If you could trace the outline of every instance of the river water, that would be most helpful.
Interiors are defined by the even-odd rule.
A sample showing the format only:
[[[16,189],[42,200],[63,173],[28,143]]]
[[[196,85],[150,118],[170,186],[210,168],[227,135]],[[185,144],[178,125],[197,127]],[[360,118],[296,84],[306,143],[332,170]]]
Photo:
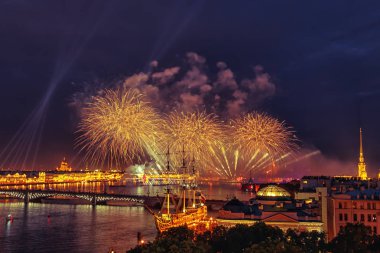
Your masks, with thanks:
[[[149,241],[155,239],[156,233],[153,216],[141,206],[120,206],[51,204],[33,203],[13,202],[3,199],[0,203],[0,253],[17,252],[101,252],[108,252],[111,248],[118,252],[123,252],[135,246],[137,241],[136,237],[137,232],[141,232],[144,240]],[[238,185],[210,185],[201,186],[202,192],[208,199],[225,199],[236,195],[239,199],[248,200],[252,195],[240,192]],[[107,192],[118,193],[148,195],[163,195],[164,187],[150,186],[129,186],[127,187],[107,187]],[[69,184],[54,187],[87,191],[104,191],[105,186],[99,183],[93,184]],[[7,222],[5,218],[10,213],[14,218],[13,222]],[[54,186],[44,186],[50,188]]]

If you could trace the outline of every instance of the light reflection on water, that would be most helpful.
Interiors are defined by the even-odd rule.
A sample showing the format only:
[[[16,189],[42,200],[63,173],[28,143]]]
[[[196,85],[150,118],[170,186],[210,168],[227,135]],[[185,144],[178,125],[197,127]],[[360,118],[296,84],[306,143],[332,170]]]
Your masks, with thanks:
[[[0,204],[0,252],[103,252],[107,252],[111,247],[118,252],[123,252],[136,245],[137,237],[137,232],[141,232],[145,240],[153,240],[156,234],[153,216],[141,206],[129,207],[78,205],[49,204],[31,203],[25,206],[23,202],[14,203],[3,200]],[[165,186],[140,186],[108,187],[101,183],[75,183],[71,184],[36,186],[32,186],[35,189],[47,189],[104,192],[105,188],[108,193],[148,195],[163,195]],[[208,184],[200,186],[203,194],[209,199],[217,199],[222,200],[235,196],[242,200],[248,200],[252,195],[240,191],[240,185],[231,185]],[[5,218],[10,212],[14,217],[13,223],[6,222]],[[179,192],[179,187],[172,186],[174,192]]]
[[[73,205],[44,204],[32,203],[26,205],[20,202],[18,203],[0,203],[0,243],[1,247],[0,252],[107,252],[111,247],[118,252],[124,252],[128,249],[136,245],[136,236],[139,231],[143,234],[145,239],[150,240],[154,239],[156,232],[153,217],[142,207],[121,207],[109,206]],[[6,222],[5,218],[10,212],[14,217],[13,222]]]

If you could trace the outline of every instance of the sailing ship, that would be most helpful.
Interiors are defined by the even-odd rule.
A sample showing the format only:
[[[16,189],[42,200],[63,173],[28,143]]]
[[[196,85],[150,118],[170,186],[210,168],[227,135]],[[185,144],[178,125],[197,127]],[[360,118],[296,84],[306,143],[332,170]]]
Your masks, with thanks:
[[[171,189],[167,186],[164,200],[161,209],[158,213],[150,212],[154,215],[156,227],[160,233],[174,227],[185,226],[197,232],[201,233],[207,230],[211,230],[216,225],[215,221],[207,216],[207,207],[205,204],[205,198],[198,189],[195,178],[191,182],[184,180],[181,186],[181,192],[178,200],[175,199]],[[185,171],[187,170],[185,165],[184,150],[183,151],[183,163],[181,168]],[[169,150],[167,156],[167,171],[170,172],[169,155]],[[194,176],[196,175],[194,163],[195,163],[193,158],[193,167],[192,172]]]

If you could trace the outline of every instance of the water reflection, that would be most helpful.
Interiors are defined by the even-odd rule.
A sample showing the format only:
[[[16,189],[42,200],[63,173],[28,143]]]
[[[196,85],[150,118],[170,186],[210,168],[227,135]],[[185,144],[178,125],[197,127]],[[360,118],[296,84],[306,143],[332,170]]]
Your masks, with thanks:
[[[79,205],[66,205],[30,203],[25,206],[23,202],[13,202],[0,200],[0,238],[1,252],[107,252],[111,247],[118,252],[124,252],[128,249],[135,246],[137,241],[136,237],[137,232],[141,232],[145,240],[152,240],[156,235],[156,231],[153,218],[143,207],[130,207]],[[163,195],[165,186],[134,186],[130,185],[122,187],[111,187],[103,183],[71,183],[69,184],[53,184],[28,186],[28,189],[49,189],[88,192],[105,192],[119,194],[154,195]],[[253,195],[240,191],[240,185],[234,184],[221,185],[213,183],[199,186],[203,194],[209,199],[218,199],[223,200],[235,196],[242,200],[248,200]],[[5,218],[10,212],[14,217],[14,222],[10,224],[5,223]],[[179,192],[180,187],[172,186],[173,192]]]
[[[118,252],[125,252],[125,250],[135,246],[137,232],[141,232],[147,240],[152,240],[156,234],[153,218],[143,207],[126,207],[79,205],[62,205],[30,203],[27,206],[22,203],[5,203],[0,205],[0,217],[5,217],[8,213],[12,213],[15,218],[13,223],[9,224],[3,224],[5,219],[1,218],[0,237],[1,252],[107,252],[111,247]]]

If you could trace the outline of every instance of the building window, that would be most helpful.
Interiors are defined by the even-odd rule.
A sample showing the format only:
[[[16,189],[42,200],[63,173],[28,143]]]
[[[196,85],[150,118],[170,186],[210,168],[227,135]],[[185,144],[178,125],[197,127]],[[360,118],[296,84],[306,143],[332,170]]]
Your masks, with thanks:
[[[367,209],[371,209],[371,203],[367,203]]]
[[[343,220],[343,216],[341,212],[339,215],[339,221],[342,221]]]
[[[372,209],[376,210],[376,203],[372,203]]]
[[[343,205],[344,209],[347,209],[347,202],[344,202]]]
[[[360,209],[364,209],[364,204],[362,203],[360,203]]]
[[[357,207],[357,203],[355,202],[353,202],[353,209],[356,209]]]
[[[361,214],[360,217],[360,221],[363,222],[364,222],[365,218],[364,219],[364,214]]]
[[[376,214],[373,214],[372,217],[372,221],[374,222],[378,221],[377,220]]]
[[[371,214],[368,214],[367,216],[367,220],[368,222],[372,221],[371,216]]]
[[[346,212],[344,215],[344,220],[347,221],[348,221],[348,214]]]
[[[357,221],[357,214],[353,214],[353,220],[356,221]]]
[[[373,233],[376,234],[377,234],[377,227],[375,225],[373,228]]]
[[[342,203],[340,201],[338,204],[338,208],[341,209],[342,209]]]

